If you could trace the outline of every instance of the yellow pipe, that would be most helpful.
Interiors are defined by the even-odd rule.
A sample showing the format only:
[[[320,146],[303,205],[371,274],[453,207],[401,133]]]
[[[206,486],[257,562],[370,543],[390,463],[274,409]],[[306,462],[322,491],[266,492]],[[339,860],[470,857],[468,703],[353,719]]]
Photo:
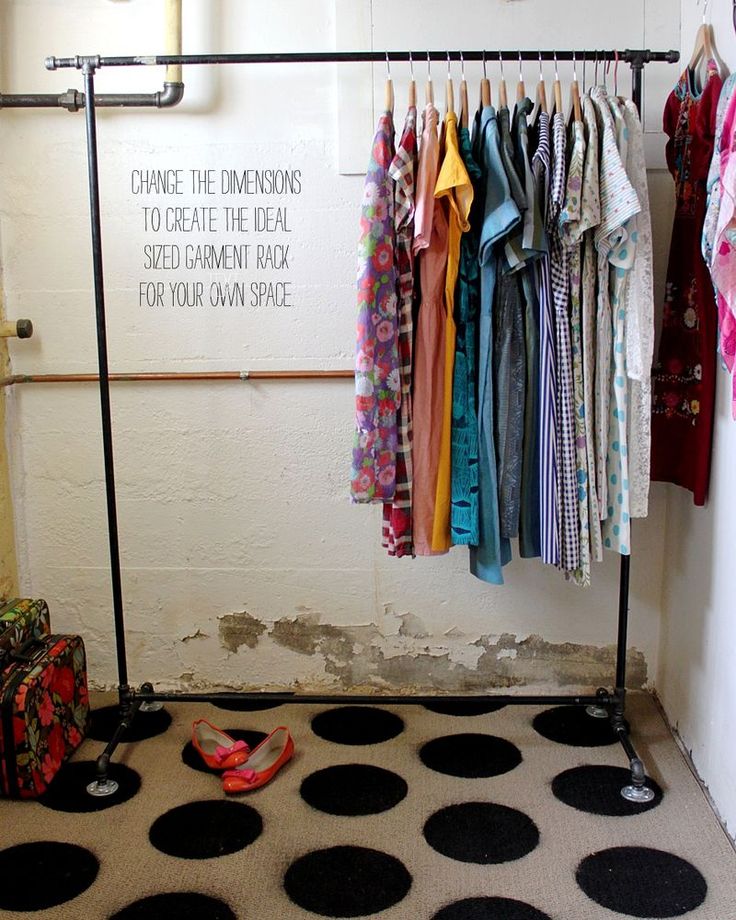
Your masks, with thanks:
[[[180,55],[182,51],[182,0],[165,0],[165,55]],[[166,83],[182,83],[182,65],[168,65],[165,79]]]

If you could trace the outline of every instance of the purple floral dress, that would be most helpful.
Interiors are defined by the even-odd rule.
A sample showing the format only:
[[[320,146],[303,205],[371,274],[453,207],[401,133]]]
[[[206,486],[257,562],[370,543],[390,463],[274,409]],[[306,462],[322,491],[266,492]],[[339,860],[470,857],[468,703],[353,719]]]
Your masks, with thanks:
[[[394,497],[396,483],[397,415],[401,397],[398,344],[397,293],[397,272],[395,260],[394,217],[394,182],[388,171],[394,156],[394,128],[391,113],[385,112],[380,117],[365,181],[358,250],[358,308],[355,377],[356,391],[356,427],[353,444],[351,480],[351,500],[359,503],[391,501]]]

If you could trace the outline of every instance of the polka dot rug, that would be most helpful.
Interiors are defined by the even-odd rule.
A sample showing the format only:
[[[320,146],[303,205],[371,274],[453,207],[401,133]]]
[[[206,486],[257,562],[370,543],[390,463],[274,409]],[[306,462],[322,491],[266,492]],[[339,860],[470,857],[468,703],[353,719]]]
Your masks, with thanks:
[[[39,802],[0,801],[0,919],[30,917],[40,920],[287,920],[327,917],[374,917],[386,920],[610,920],[687,917],[691,920],[736,919],[736,855],[651,700],[646,694],[631,694],[629,718],[651,776],[655,799],[648,805],[627,804],[618,793],[628,776],[622,751],[597,720],[563,707],[423,706],[286,706],[218,708],[207,704],[172,704],[162,713],[141,713],[133,735],[141,740],[120,746],[112,774],[121,787],[110,799],[89,799],[83,788],[94,777],[94,759],[104,742],[88,739]],[[190,743],[191,723],[203,717],[253,746],[279,724],[290,727],[297,753],[269,785],[250,793],[225,797],[217,776],[202,766]],[[102,739],[110,728],[109,696],[96,700],[95,734]]]

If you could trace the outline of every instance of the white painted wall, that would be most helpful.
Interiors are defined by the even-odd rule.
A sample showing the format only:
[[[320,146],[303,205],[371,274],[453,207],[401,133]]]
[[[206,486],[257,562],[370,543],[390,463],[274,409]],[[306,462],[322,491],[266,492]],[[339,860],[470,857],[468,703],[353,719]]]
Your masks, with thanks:
[[[673,486],[667,486],[669,508],[667,526],[661,645],[656,687],[671,722],[675,725],[731,833],[736,834],[736,666],[736,604],[733,586],[734,547],[736,543],[736,425],[730,417],[730,382],[725,372],[719,370],[710,498],[706,509],[693,507],[690,494]],[[712,6],[717,49],[729,68],[736,68],[736,37],[731,23],[731,0],[717,0]],[[682,57],[689,59],[701,14],[694,4],[682,2]]]
[[[276,620],[301,617],[354,630],[356,662],[399,660],[387,683],[466,688],[485,643],[504,634],[601,647],[615,642],[618,564],[612,555],[596,570],[594,588],[581,592],[535,562],[511,564],[506,588],[489,587],[469,576],[464,549],[440,559],[389,560],[379,546],[379,510],[349,505],[347,485],[352,424],[352,384],[340,381],[311,383],[115,385],[113,397],[120,525],[132,680],[155,679],[160,686],[339,686],[343,651],[293,649],[270,634]],[[354,252],[361,179],[338,172],[338,136],[350,113],[338,108],[337,67],[186,68],[187,98],[179,110],[99,113],[110,365],[117,371],[350,367],[354,336]],[[295,297],[292,309],[150,309],[137,305],[143,243],[140,204],[128,191],[132,167],[214,168],[300,167],[305,191],[289,208]],[[94,386],[19,386],[9,392],[9,431],[22,590],[49,598],[57,629],[84,633],[94,683],[107,685],[115,678],[98,400]],[[95,371],[96,362],[82,116],[55,111],[3,111],[0,163],[0,237],[7,315],[33,317],[37,336],[11,345],[14,372]],[[570,46],[673,47],[679,38],[674,0],[621,0],[613,17],[608,0],[478,0],[458,8],[434,2],[407,3],[389,31],[390,3],[373,3],[373,46],[479,45]],[[41,65],[46,54],[153,53],[160,48],[161,2],[83,0],[2,0],[0,80],[4,92],[59,91],[81,83],[75,72],[47,73]],[[332,49],[342,31],[332,0],[278,0],[265,6],[254,0],[185,0],[185,51]],[[664,502],[661,491],[653,497],[650,519],[636,527],[630,639],[656,673],[663,564]],[[244,609],[267,626],[256,647],[229,653],[218,639],[218,617]],[[164,73],[143,69],[100,73],[100,91],[157,89]],[[654,131],[676,68],[657,64],[648,71],[647,125]],[[670,218],[667,177],[652,175],[655,226],[667,228]],[[541,672],[560,685],[572,679],[565,662]],[[369,665],[349,672],[353,684],[377,682]],[[406,67],[394,67],[399,110],[404,103]],[[408,667],[418,652],[435,656],[437,669]],[[468,80],[479,80],[480,65],[467,65]],[[370,124],[361,142],[368,151]]]

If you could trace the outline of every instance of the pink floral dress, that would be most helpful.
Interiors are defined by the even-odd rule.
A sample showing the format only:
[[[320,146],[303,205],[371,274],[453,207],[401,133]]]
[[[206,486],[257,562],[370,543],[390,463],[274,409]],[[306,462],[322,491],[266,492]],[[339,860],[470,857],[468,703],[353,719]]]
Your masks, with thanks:
[[[394,128],[391,113],[385,112],[380,117],[365,181],[358,250],[358,310],[355,372],[356,397],[355,430],[352,455],[351,498],[356,503],[383,502],[393,500],[396,485],[397,411],[400,405],[400,387],[394,223],[394,182],[388,171],[394,156]]]
[[[720,159],[720,211],[716,227],[711,267],[711,273],[717,292],[717,299],[721,354],[725,365],[732,377],[732,416],[736,419],[736,184],[736,94],[733,94],[724,122],[721,149],[715,153]]]

